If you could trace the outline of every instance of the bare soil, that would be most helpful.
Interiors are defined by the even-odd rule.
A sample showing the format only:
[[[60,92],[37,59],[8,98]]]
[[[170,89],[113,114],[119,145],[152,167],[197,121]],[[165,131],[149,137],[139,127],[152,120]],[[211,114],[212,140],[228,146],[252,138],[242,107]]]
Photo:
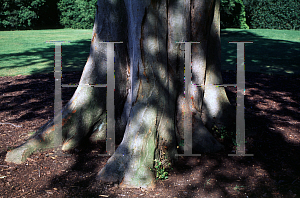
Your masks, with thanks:
[[[54,116],[54,79],[53,74],[46,74],[10,77],[0,77],[0,122],[5,124],[0,124],[0,197],[173,197],[295,197],[300,197],[300,107],[300,77],[276,76],[264,74],[246,72],[245,114],[246,130],[246,153],[255,155],[251,157],[233,157],[227,155],[234,152],[234,146],[232,142],[219,138],[226,147],[225,151],[214,154],[204,154],[200,157],[180,157],[178,161],[169,172],[169,179],[162,181],[158,180],[155,189],[122,189],[116,184],[107,184],[96,182],[95,177],[98,172],[105,164],[109,158],[97,155],[105,152],[105,141],[94,145],[84,141],[81,147],[71,151],[69,156],[53,156],[54,151],[50,150],[32,155],[26,162],[20,165],[9,164],[4,161],[7,151],[25,142],[31,133],[35,131]],[[63,74],[63,84],[70,83],[78,83],[82,72],[70,72]],[[62,88],[63,106],[70,99],[76,88]],[[235,83],[236,79],[236,73],[223,71],[224,84]],[[236,88],[230,87],[225,89],[231,102],[235,106],[236,96]]]

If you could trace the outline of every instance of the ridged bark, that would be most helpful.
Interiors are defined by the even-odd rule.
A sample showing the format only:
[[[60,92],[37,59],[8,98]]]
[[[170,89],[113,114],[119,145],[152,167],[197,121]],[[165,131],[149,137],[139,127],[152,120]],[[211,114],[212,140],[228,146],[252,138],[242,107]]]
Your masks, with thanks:
[[[219,52],[220,48],[218,8],[214,0],[197,1],[183,0],[146,0],[142,1],[120,0],[103,0],[98,3],[89,58],[86,64],[79,84],[105,84],[107,67],[106,60],[106,44],[100,43],[105,41],[112,42],[123,41],[123,44],[115,44],[115,80],[116,84],[115,97],[115,106],[116,136],[124,137],[116,151],[107,162],[105,166],[97,175],[97,179],[104,182],[118,182],[124,187],[142,187],[147,188],[155,186],[154,172],[150,170],[153,166],[155,159],[162,161],[162,152],[171,164],[176,162],[177,147],[184,136],[184,113],[191,113],[193,117],[192,127],[193,135],[193,152],[198,153],[219,151],[224,147],[214,139],[205,125],[209,122],[209,118],[216,115],[218,119],[222,119],[221,115],[225,115],[223,104],[229,105],[224,90],[203,88],[190,85],[192,104],[191,108],[183,109],[185,100],[184,96],[184,68],[185,58],[184,45],[175,42],[193,41],[202,43],[192,45],[192,65],[193,69],[192,84],[222,83],[220,73],[220,62]],[[63,151],[76,147],[83,136],[90,136],[90,140],[104,140],[106,136],[106,92],[105,88],[95,88],[79,86],[63,111]],[[38,148],[51,147],[55,129],[53,119],[39,129],[33,137],[24,144],[8,153],[6,161],[20,163]],[[203,113],[204,105],[208,113]],[[180,145],[180,150],[184,149]]]

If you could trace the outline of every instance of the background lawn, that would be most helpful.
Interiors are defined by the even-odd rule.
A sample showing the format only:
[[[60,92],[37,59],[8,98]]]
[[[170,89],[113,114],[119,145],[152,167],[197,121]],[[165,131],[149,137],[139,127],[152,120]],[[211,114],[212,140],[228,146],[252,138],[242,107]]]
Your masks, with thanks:
[[[38,30],[16,31],[0,31],[0,76],[28,75],[42,73],[49,73],[54,71],[54,57],[55,43],[46,43],[46,41],[71,41],[62,44],[62,63],[63,71],[80,71],[84,67],[89,54],[91,38],[92,38],[92,30],[58,29],[54,30]]]
[[[225,29],[221,31],[222,55],[222,70],[236,70],[236,49],[237,45],[234,43],[227,43],[230,41],[252,41],[253,43],[245,44],[245,71],[265,73],[272,75],[280,74],[281,75],[300,75],[300,61],[299,57],[300,51],[300,31],[286,30],[255,29],[248,30],[234,29]]]
[[[251,41],[255,43],[245,45],[246,70],[255,72],[246,72],[245,97],[245,121],[246,153],[255,155],[251,157],[232,157],[227,154],[235,152],[234,139],[225,140],[222,136],[225,132],[213,133],[219,141],[226,146],[226,150],[220,153],[203,155],[199,158],[187,157],[179,158],[167,180],[159,184],[155,189],[143,192],[144,197],[151,195],[179,197],[222,197],[300,197],[299,157],[300,149],[299,119],[300,97],[299,53],[300,31],[268,30],[246,30],[226,29],[221,31],[223,81],[227,84],[236,84],[236,44],[229,44],[228,41]],[[22,31],[0,31],[0,75],[6,76],[0,78],[0,122],[9,124],[0,124],[0,184],[1,194],[7,197],[97,197],[101,196],[120,197],[127,195],[133,197],[138,195],[142,196],[140,189],[124,190],[113,185],[101,183],[95,180],[95,174],[104,167],[109,157],[98,157],[105,152],[105,143],[93,144],[88,142],[80,146],[68,157],[61,156],[53,157],[54,149],[32,155],[24,164],[16,166],[4,162],[7,150],[23,144],[31,134],[49,121],[54,116],[55,81],[53,77],[54,63],[54,44],[44,43],[48,41],[72,41],[62,44],[62,65],[65,76],[62,80],[62,84],[78,84],[82,70],[88,57],[92,30],[82,30],[63,29],[57,30]],[[77,88],[62,87],[62,106],[67,103]],[[236,106],[236,87],[225,87],[231,105]],[[236,130],[235,126],[227,131],[227,135]],[[267,74],[286,74],[277,76]],[[289,77],[297,73],[298,77]],[[15,75],[30,75],[28,76],[13,76]],[[189,180],[185,176],[194,178]]]
[[[0,31],[0,76],[5,76],[28,75],[42,73],[49,73],[54,71],[54,54],[55,44],[46,43],[46,41],[71,41],[62,44],[62,63],[63,71],[82,71],[88,57],[89,53],[90,42],[92,37],[92,29],[87,30],[67,29],[58,29],[54,30],[37,30],[15,31]],[[236,44],[227,43],[230,41],[252,41],[255,43],[249,44],[245,44],[245,61],[246,71],[265,73],[274,75],[278,74],[295,75],[300,75],[300,62],[299,58],[300,50],[300,31],[284,30],[254,29],[249,30],[233,29],[221,29],[222,55],[222,70],[236,71]]]

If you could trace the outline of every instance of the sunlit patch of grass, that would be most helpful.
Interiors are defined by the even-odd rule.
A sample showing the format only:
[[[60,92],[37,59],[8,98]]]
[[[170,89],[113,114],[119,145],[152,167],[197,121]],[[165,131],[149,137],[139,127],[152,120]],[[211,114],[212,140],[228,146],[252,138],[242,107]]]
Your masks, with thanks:
[[[50,30],[36,30],[14,31],[0,31],[0,76],[6,76],[29,75],[41,73],[49,73],[54,71],[54,54],[55,44],[45,43],[48,41],[70,41],[62,44],[62,61],[63,65],[72,65],[72,68],[63,68],[63,71],[81,71],[83,68],[89,53],[89,47],[92,34],[92,29],[86,30],[62,29]],[[69,63],[72,61],[78,63],[75,65]]]

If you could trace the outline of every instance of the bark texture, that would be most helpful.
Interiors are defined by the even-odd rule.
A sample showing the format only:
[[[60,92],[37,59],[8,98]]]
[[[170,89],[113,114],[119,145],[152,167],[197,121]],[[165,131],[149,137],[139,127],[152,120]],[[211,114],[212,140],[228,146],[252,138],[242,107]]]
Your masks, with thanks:
[[[226,112],[230,107],[224,88],[189,86],[192,105],[187,109],[183,108],[186,101],[184,93],[184,45],[175,42],[195,41],[201,43],[192,45],[192,83],[204,85],[211,84],[222,84],[222,79],[220,71],[220,37],[219,0],[206,0],[202,1],[190,0],[145,0],[141,1],[121,0],[103,0],[98,2],[89,57],[83,71],[79,86],[71,99],[63,110],[63,150],[68,150],[77,146],[83,137],[89,136],[91,140],[106,140],[106,88],[93,88],[82,85],[87,84],[106,84],[106,46],[105,41],[114,42],[123,41],[123,44],[115,44],[115,106],[116,136],[123,137],[123,140],[104,168],[98,174],[96,178],[104,182],[115,182],[120,183],[122,187],[154,187],[155,181],[154,172],[149,169],[153,168],[155,158],[160,161],[166,157],[170,163],[176,162],[177,147],[180,141],[184,139],[184,113],[189,113],[193,115],[192,129],[193,133],[193,153],[214,152],[221,150],[223,146],[213,138],[208,129],[214,120],[224,123],[225,115],[233,112]],[[35,135],[24,144],[7,153],[6,161],[10,162],[21,163],[31,154],[38,149],[45,149],[52,146],[55,127],[52,119],[37,131]],[[181,145],[179,150],[184,149]]]

